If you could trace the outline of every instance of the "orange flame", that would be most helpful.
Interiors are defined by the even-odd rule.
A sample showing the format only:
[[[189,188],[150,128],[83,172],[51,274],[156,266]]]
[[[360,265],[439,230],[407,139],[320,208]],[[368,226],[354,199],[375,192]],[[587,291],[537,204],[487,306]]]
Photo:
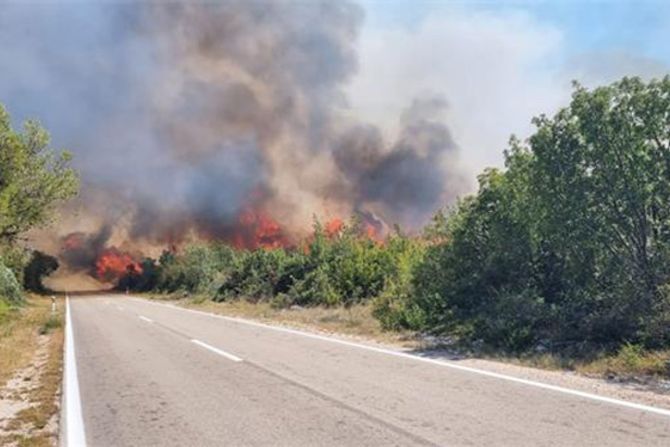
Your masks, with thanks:
[[[127,273],[133,271],[136,273],[141,273],[143,268],[128,254],[120,251],[113,246],[104,250],[95,262],[95,274],[98,279],[109,282],[117,280]]]
[[[236,230],[231,239],[232,245],[239,249],[254,249],[258,248],[273,249],[284,247],[288,247],[290,243],[279,223],[262,210],[250,208],[243,209],[238,218],[239,227]]]
[[[364,223],[363,228],[363,234],[368,238],[375,241],[379,241],[382,239],[379,229],[373,225],[369,223]]]
[[[342,219],[338,218],[334,218],[327,222],[324,228],[326,236],[330,237],[334,237],[340,233],[344,228],[344,223]]]

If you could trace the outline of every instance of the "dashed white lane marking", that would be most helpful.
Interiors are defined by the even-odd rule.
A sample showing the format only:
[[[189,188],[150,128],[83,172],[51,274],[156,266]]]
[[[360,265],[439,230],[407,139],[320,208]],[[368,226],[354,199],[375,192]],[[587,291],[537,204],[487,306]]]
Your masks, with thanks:
[[[74,340],[69,297],[70,296],[66,295],[66,317],[65,340],[65,392],[66,424],[66,445],[72,447],[86,447],[85,434],[82,413],[77,371]]]
[[[125,309],[121,306],[117,306],[117,309],[121,311],[122,311]]]
[[[139,315],[139,319],[140,319],[148,323],[152,323],[155,322],[151,319],[141,315]]]
[[[224,357],[235,362],[241,362],[242,359],[234,355],[212,346],[196,339],[192,339],[191,342]]]
[[[371,346],[293,329],[275,326],[235,317],[230,317],[197,310],[184,308],[171,304],[158,303],[138,298],[130,298],[136,301],[202,315],[238,323],[296,335],[342,345],[431,364],[493,378],[521,384],[551,391],[628,408],[670,417],[670,410],[608,397],[544,383],[456,364],[449,361],[430,358],[393,350]]]

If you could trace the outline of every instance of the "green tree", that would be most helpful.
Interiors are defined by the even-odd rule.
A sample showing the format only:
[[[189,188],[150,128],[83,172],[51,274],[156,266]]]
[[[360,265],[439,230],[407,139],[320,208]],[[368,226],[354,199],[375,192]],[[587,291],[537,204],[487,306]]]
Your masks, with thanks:
[[[574,305],[586,318],[581,327],[590,330],[588,336],[605,340],[616,338],[668,340],[667,324],[660,323],[663,295],[659,288],[670,278],[670,77],[645,83],[637,78],[626,78],[614,84],[592,90],[576,85],[571,105],[552,118],[542,116],[534,120],[538,130],[530,139],[528,148],[534,155],[532,186],[540,205],[542,233],[564,272],[563,289],[580,289],[585,292]]]
[[[438,218],[429,235],[435,241],[415,275],[417,302],[425,312],[427,325],[436,330],[451,332],[514,349],[523,349],[542,339],[561,345],[587,342],[613,346],[628,341],[658,346],[670,343],[670,303],[667,292],[670,279],[670,77],[645,83],[634,77],[590,91],[576,84],[571,104],[552,117],[542,116],[532,120],[537,129],[526,143],[513,138],[506,154],[506,171],[489,170],[481,176],[478,194],[463,201],[451,216]]]
[[[32,228],[47,223],[53,215],[56,204],[75,195],[78,188],[78,176],[70,166],[71,155],[67,152],[58,152],[50,148],[48,134],[37,122],[31,121],[26,122],[22,133],[14,130],[11,126],[9,114],[0,104],[0,241],[13,243],[19,235]]]

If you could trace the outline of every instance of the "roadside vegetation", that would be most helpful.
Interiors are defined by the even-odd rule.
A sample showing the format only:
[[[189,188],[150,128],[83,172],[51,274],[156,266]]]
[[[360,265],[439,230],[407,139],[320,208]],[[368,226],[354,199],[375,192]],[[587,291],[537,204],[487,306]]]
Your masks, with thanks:
[[[505,169],[486,169],[479,177],[479,190],[452,208],[438,212],[421,236],[410,237],[397,230],[381,243],[363,236],[355,219],[336,234],[327,234],[317,221],[312,238],[296,249],[237,251],[220,244],[193,245],[177,253],[165,252],[159,260],[145,259],[141,273],[130,271],[119,285],[123,289],[199,296],[215,302],[245,301],[279,307],[346,307],[367,304],[384,330],[408,330],[444,336],[460,346],[522,357],[570,359],[583,370],[637,371],[655,375],[668,375],[670,338],[670,77],[646,83],[634,77],[592,91],[576,84],[570,105],[553,115],[534,118],[535,132],[526,142],[512,137],[505,153]]]
[[[22,243],[21,237],[26,231],[49,224],[54,218],[57,205],[77,194],[78,186],[78,176],[70,166],[71,156],[67,151],[54,150],[49,145],[49,134],[35,121],[27,121],[20,132],[13,128],[9,114],[0,103],[0,301],[3,306],[18,306],[23,302],[23,289],[43,293],[42,278],[56,270],[58,266],[57,260],[50,256],[30,249]]]
[[[26,231],[47,224],[54,218],[56,206],[77,193],[78,177],[70,166],[70,154],[50,149],[48,133],[37,123],[29,120],[21,132],[13,130],[7,111],[0,104],[0,406],[17,410],[13,412],[2,411],[4,418],[0,422],[0,444],[30,446],[55,445],[57,436],[56,416],[61,379],[63,338],[62,305],[57,313],[51,314],[51,299],[27,292],[45,293],[42,279],[58,267],[57,259],[29,248],[21,238]]]
[[[372,314],[372,307],[370,303],[354,305],[349,307],[337,306],[318,306],[302,307],[296,306],[279,308],[267,301],[252,302],[244,299],[239,299],[215,302],[202,296],[196,296],[184,297],[178,294],[151,293],[141,295],[152,299],[167,300],[171,303],[185,307],[227,316],[251,319],[270,324],[277,324],[309,331],[348,337],[368,341],[372,340],[383,343],[402,346],[409,349],[413,349],[419,347],[421,343],[415,332],[410,330],[398,331],[392,331],[384,330],[379,321]]]

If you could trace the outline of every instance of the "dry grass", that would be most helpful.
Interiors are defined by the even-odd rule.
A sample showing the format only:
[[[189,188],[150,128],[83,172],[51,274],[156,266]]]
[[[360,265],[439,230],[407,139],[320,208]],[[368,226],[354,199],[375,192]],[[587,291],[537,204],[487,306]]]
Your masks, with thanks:
[[[156,299],[170,299],[174,303],[184,307],[197,309],[223,315],[252,319],[265,322],[279,324],[316,331],[363,338],[384,343],[399,345],[410,348],[418,347],[416,336],[409,332],[394,332],[384,331],[378,321],[372,315],[372,308],[370,304],[363,304],[355,305],[349,308],[337,307],[312,307],[279,309],[266,302],[252,302],[245,300],[233,300],[225,302],[214,302],[210,300],[194,298],[186,299],[173,299],[169,297],[158,295],[146,296]]]
[[[16,311],[12,319],[5,322],[6,332],[3,332],[0,362],[12,369],[2,369],[3,377],[9,377],[26,368],[35,368],[35,378],[22,390],[7,390],[20,394],[23,400],[30,403],[28,407],[16,413],[12,419],[7,422],[5,434],[0,436],[0,442],[20,446],[40,447],[54,445],[58,431],[54,421],[58,411],[58,402],[62,373],[64,333],[63,328],[63,305],[56,316],[51,316],[51,299],[40,297],[31,297],[25,307]],[[39,340],[41,335],[43,341],[38,356]]]
[[[480,356],[487,359],[548,370],[569,370],[585,376],[610,379],[619,381],[652,382],[659,379],[666,380],[670,379],[670,350],[662,350],[648,351],[638,345],[628,344],[622,347],[615,354],[595,351],[577,358],[549,353],[540,353],[515,356],[491,354]]]
[[[551,353],[539,353],[535,354],[531,354],[515,356],[499,354],[489,354],[479,356],[485,359],[492,360],[523,366],[527,366],[540,369],[551,370],[575,370],[576,368],[577,361],[574,359],[556,355]]]
[[[649,377],[666,378],[670,377],[670,350],[656,351],[647,351],[636,345],[628,344],[622,347],[616,355],[605,356],[601,356],[595,360],[577,365],[576,370],[583,374],[609,377],[632,378],[644,376]]]
[[[419,335],[409,332],[400,333],[384,331],[377,320],[372,315],[372,307],[368,304],[354,306],[349,309],[337,308],[314,307],[294,309],[277,309],[267,302],[256,303],[245,300],[235,300],[217,303],[203,297],[179,298],[172,296],[151,294],[144,297],[156,299],[169,300],[178,305],[219,314],[252,319],[272,323],[342,335],[352,336],[413,349],[429,348]],[[548,370],[568,370],[592,377],[613,378],[624,380],[640,378],[670,378],[670,350],[648,352],[632,345],[626,345],[615,355],[594,353],[586,358],[578,358],[545,352],[514,356],[493,352],[469,354],[474,357]]]
[[[38,333],[39,329],[49,317],[50,311],[50,300],[43,298],[31,298],[25,306],[14,308],[4,307],[4,317],[0,318],[0,385],[4,385],[13,375],[16,371],[27,366],[30,362],[38,345]]]
[[[50,340],[48,349],[49,353],[47,361],[40,376],[40,385],[30,392],[30,400],[34,405],[19,412],[11,423],[10,428],[26,431],[28,435],[21,435],[18,440],[19,446],[47,446],[52,444],[53,434],[42,431],[58,411],[58,397],[62,380],[62,371],[64,330],[55,330]]]

